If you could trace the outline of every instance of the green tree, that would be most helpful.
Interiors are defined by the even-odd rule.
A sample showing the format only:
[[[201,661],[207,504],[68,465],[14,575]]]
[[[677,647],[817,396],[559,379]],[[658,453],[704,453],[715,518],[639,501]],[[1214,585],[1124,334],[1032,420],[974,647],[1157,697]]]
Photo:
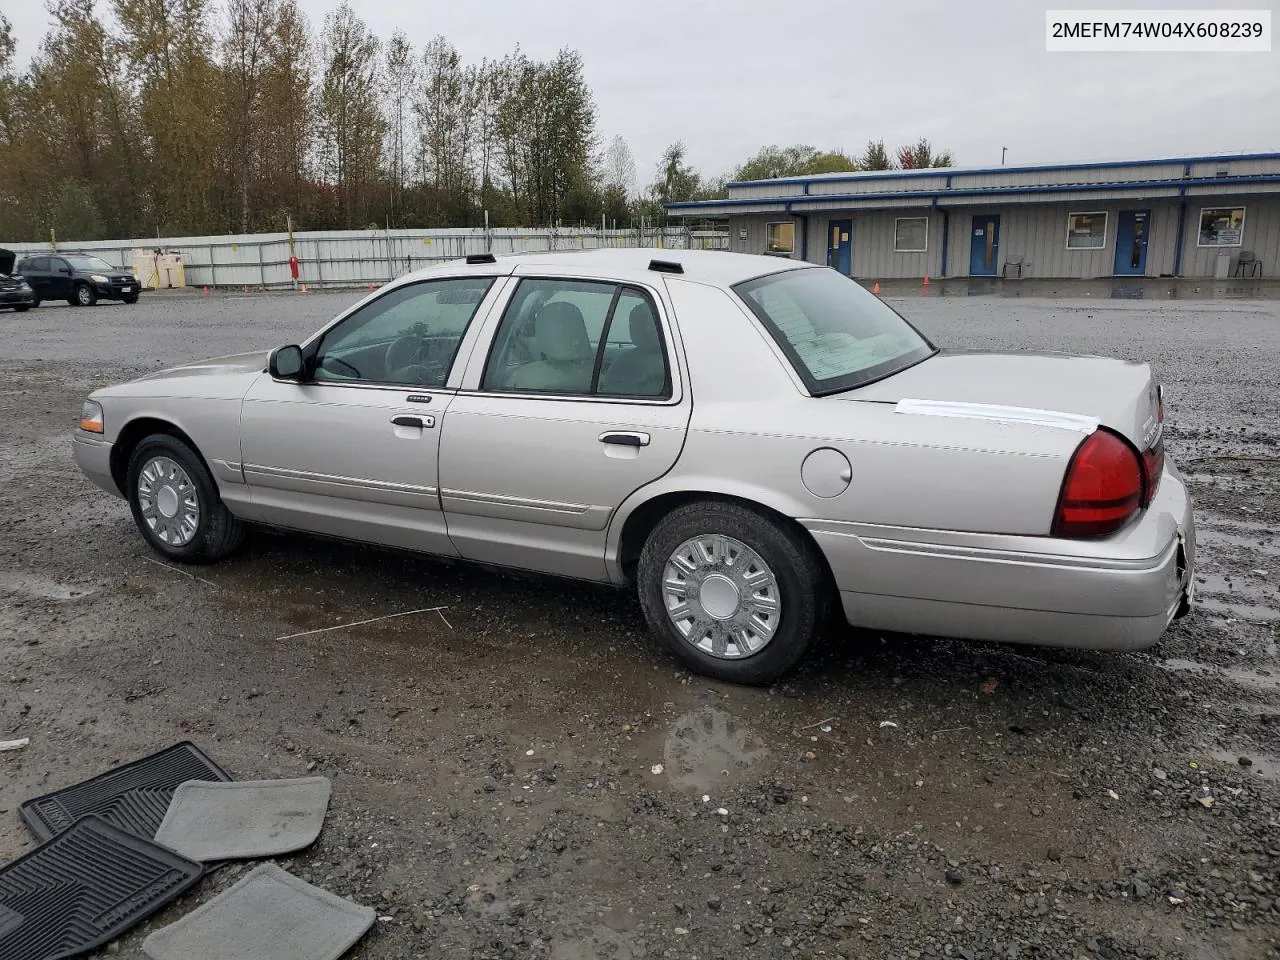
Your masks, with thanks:
[[[389,195],[390,217],[398,223],[403,215],[403,197],[408,177],[406,166],[408,125],[411,118],[413,90],[417,77],[417,66],[412,45],[404,32],[396,31],[387,45],[385,77],[388,100],[386,119],[388,130],[387,154],[389,169]]]
[[[385,124],[380,108],[378,59],[380,44],[346,0],[326,17],[321,39],[323,72],[316,98],[315,111],[318,121],[318,153],[323,181],[335,187],[329,214],[331,222],[349,226],[364,225],[369,222],[378,178]]]
[[[822,151],[810,145],[798,145],[787,147],[772,145],[763,148],[736,171],[734,177],[738,181],[762,180],[856,170],[858,166],[857,161],[839,151]]]
[[[138,87],[139,133],[151,159],[147,182],[159,230],[172,235],[204,231],[219,218],[215,203],[217,183],[225,181],[217,167],[217,141],[223,126],[209,115],[216,110],[219,72],[209,52],[214,50],[211,0],[113,0],[114,13],[122,31],[122,49]],[[92,10],[90,0],[71,0]]]
[[[865,151],[857,160],[856,169],[869,171],[890,170],[895,168],[894,162],[888,154],[883,139],[878,140],[869,140]]]

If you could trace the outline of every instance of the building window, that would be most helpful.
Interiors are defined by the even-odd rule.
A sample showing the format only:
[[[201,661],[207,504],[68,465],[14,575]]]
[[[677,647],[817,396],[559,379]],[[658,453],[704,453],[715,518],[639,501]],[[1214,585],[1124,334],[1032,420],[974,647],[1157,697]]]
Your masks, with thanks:
[[[1103,249],[1106,245],[1107,214],[1103,212],[1084,212],[1068,214],[1067,249]]]
[[[912,217],[910,218],[895,218],[895,252],[927,252],[928,234],[928,217]]]
[[[766,252],[771,253],[793,254],[795,249],[795,227],[794,222],[786,221],[784,222],[771,222],[766,225]]]
[[[1202,208],[1200,212],[1200,224],[1197,246],[1202,247],[1217,247],[1238,246],[1242,245],[1242,232],[1245,213],[1245,207],[1234,208]]]

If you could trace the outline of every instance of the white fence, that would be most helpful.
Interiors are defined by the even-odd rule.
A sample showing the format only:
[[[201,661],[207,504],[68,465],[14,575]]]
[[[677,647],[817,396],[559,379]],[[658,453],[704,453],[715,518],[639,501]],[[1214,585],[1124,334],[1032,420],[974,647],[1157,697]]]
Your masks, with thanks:
[[[56,244],[59,253],[88,252],[126,270],[132,268],[134,251],[182,254],[187,286],[274,288],[292,285],[289,263],[291,254],[299,259],[299,282],[318,287],[377,285],[430,264],[486,252],[502,254],[630,247],[728,249],[728,233],[670,227],[644,230],[554,229],[459,229],[296,232],[292,247],[286,233],[246,235],[95,241]],[[50,244],[2,244],[21,256],[51,252]]]

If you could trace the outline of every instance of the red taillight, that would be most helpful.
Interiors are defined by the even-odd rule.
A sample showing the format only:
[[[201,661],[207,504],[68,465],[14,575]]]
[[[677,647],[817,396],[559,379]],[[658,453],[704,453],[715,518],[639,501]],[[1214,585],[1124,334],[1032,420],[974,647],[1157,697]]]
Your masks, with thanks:
[[[1159,437],[1152,448],[1148,449],[1143,456],[1143,463],[1145,475],[1145,489],[1142,506],[1147,507],[1155,497],[1164,470],[1165,452],[1163,444],[1163,438]]]
[[[1144,466],[1131,446],[1118,436],[1104,428],[1092,433],[1077,449],[1068,467],[1052,532],[1055,537],[1086,537],[1107,535],[1123,527],[1144,503]]]

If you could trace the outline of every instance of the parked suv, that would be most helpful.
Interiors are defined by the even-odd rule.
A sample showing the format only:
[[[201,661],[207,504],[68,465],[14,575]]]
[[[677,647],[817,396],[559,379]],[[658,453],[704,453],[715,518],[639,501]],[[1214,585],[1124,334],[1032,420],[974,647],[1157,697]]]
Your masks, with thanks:
[[[28,257],[19,264],[19,271],[34,290],[37,303],[43,300],[66,299],[71,305],[92,306],[100,299],[120,300],[126,303],[136,303],[140,287],[136,278],[96,257],[82,254],[50,254]]]
[[[13,272],[16,256],[12,251],[0,248],[0,308],[11,308],[19,312],[24,312],[37,303],[33,290],[22,276]]]

